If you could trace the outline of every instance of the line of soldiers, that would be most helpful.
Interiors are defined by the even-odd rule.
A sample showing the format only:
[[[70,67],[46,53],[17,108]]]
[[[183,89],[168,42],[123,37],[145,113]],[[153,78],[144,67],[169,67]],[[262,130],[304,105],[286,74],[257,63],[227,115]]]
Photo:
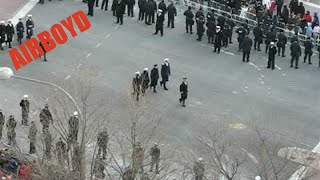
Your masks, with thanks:
[[[5,21],[1,20],[3,21],[0,21],[0,49],[3,50],[4,50],[2,44],[4,43],[10,48],[12,48],[12,44],[13,38],[15,33],[14,26],[11,21],[12,20],[7,20],[7,24],[5,26]],[[26,16],[28,17],[28,18],[26,22],[25,27],[22,21],[23,19],[24,18],[19,18],[19,21],[17,25],[16,24],[17,39],[19,44],[21,44],[24,36],[24,32],[26,28],[26,38],[29,39],[33,36],[34,24],[33,20],[32,19],[32,15],[30,14]]]

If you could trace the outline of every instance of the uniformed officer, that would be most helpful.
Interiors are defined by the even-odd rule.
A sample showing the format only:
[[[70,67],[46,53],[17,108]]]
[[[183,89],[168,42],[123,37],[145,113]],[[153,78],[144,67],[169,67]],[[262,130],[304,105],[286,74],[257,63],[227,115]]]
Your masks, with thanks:
[[[195,163],[193,167],[193,169],[195,180],[202,180],[204,176],[204,172],[205,170],[203,162],[203,159],[201,158],[199,158]]]
[[[30,140],[30,147],[29,154],[32,154],[36,152],[36,145],[35,147],[36,143],[37,129],[35,122],[33,121],[31,121],[31,125],[29,131],[28,137]]]
[[[292,45],[291,43],[290,51],[291,49],[291,67],[290,65],[291,69],[293,66],[293,62],[295,62],[295,69],[298,69],[299,58],[301,55],[301,48],[298,42],[299,41],[295,41]]]
[[[150,151],[151,161],[150,172],[154,171],[153,170],[154,165],[156,165],[156,174],[160,173],[159,172],[159,168],[160,156],[160,150],[158,146],[158,143],[155,143],[153,147],[151,147]]]
[[[105,7],[104,10],[107,11],[108,9],[108,0],[102,0],[101,9],[102,11],[104,6]]]
[[[162,80],[160,82],[160,86],[162,86],[163,84],[164,90],[168,90],[166,86],[166,81],[167,83],[169,81],[169,77],[171,74],[169,60],[167,57],[164,61],[164,62],[161,67],[161,74]]]
[[[143,167],[144,155],[143,148],[141,147],[141,143],[139,142],[137,142],[134,146],[132,154],[133,164],[134,173],[141,172],[139,173],[143,173],[144,171]]]
[[[196,23],[198,23],[198,22],[201,16],[202,17],[204,18],[205,17],[202,7],[200,7],[198,11],[197,11],[195,16],[196,20]]]
[[[102,154],[102,158],[105,159],[106,159],[107,149],[108,140],[109,138],[108,133],[106,129],[105,129],[99,133],[97,138],[98,152],[98,156],[101,156],[101,152]]]
[[[136,2],[135,0],[127,0],[127,4],[128,8],[127,9],[128,17],[131,17],[129,16],[134,17],[134,6]]]
[[[33,35],[34,23],[32,19],[32,15],[30,13],[28,16],[27,14],[28,20],[26,22],[26,26],[27,32],[26,30],[27,36],[26,35],[27,39],[30,39]]]
[[[190,34],[193,34],[192,29],[193,24],[194,26],[194,19],[193,21],[194,15],[192,11],[190,6],[189,5],[188,10],[185,11],[184,14],[186,17],[186,23],[185,21],[186,27],[186,33],[189,33],[190,30]]]
[[[11,143],[16,144],[16,134],[15,130],[17,122],[15,121],[17,120],[15,120],[13,115],[10,115],[6,125],[7,127],[7,133],[8,145],[9,145],[13,144]]]
[[[48,128],[47,127],[44,131],[44,135],[43,133],[44,137],[45,151],[45,156],[47,159],[51,159],[51,155],[52,141],[52,136]]]
[[[2,46],[3,43],[6,42],[6,30],[5,21],[0,21],[0,49],[3,50],[4,50]]]
[[[244,63],[246,58],[246,62],[249,62],[250,54],[252,46],[253,43],[251,38],[247,35],[245,35],[245,39],[244,37],[242,44],[243,54],[243,61]]]
[[[29,114],[30,104],[28,100],[28,95],[24,95],[23,98],[25,98],[20,101],[20,105],[22,112],[22,125],[28,125]]]
[[[274,42],[270,42],[269,52],[268,57],[268,61],[267,68],[271,68],[273,71],[275,67],[275,56],[277,53],[277,49]]]
[[[275,42],[276,40],[276,35],[275,31],[274,31],[271,29],[270,28],[266,34],[266,38],[265,42],[266,46],[265,53],[267,53],[269,49],[270,42]]]
[[[151,77],[150,77],[151,79],[150,88],[154,87],[153,88],[153,92],[156,93],[157,93],[156,88],[158,81],[159,77],[159,73],[158,66],[156,63],[151,71]]]
[[[154,13],[154,9],[153,5],[154,6],[152,1],[150,0],[149,0],[145,3],[144,7],[145,15],[145,24],[150,25],[151,25],[152,20],[152,16]]]
[[[214,11],[213,8],[210,12],[209,10],[206,17],[207,19],[207,21],[214,21],[215,23],[216,20],[214,15]]]
[[[124,4],[123,0],[118,0],[117,4],[115,8],[116,15],[117,17],[117,22],[115,23],[120,23],[121,26],[123,23],[123,17],[125,4]]]
[[[236,31],[237,35],[238,33],[238,38],[237,38],[239,45],[239,51],[241,51],[242,47],[242,43],[247,33],[247,30],[242,26],[243,27],[239,27]]]
[[[139,97],[140,93],[142,80],[141,77],[140,73],[139,71],[135,73],[135,77],[133,78],[132,83],[133,90],[134,90],[132,95],[136,96],[136,100],[139,101]]]
[[[158,11],[157,10],[157,4],[155,0],[150,0],[151,4],[152,2],[153,12],[152,10],[151,15],[152,23],[155,23],[155,15],[156,15]],[[164,12],[163,13],[164,15]]]
[[[9,48],[12,48],[11,43],[13,41],[14,33],[15,35],[14,27],[11,21],[12,20],[8,20],[7,22],[6,29],[6,34],[7,38],[6,41],[6,45],[7,43],[9,44]]]
[[[157,35],[158,33],[159,30],[161,34],[161,37],[163,37],[163,28],[164,16],[164,12],[160,9],[158,9],[157,17],[156,22],[155,31],[154,35]]]
[[[180,96],[179,102],[183,104],[181,105],[184,107],[186,107],[185,104],[185,100],[187,99],[188,91],[188,87],[187,78],[183,78],[183,80],[181,84],[180,85],[180,92],[181,98]]]
[[[78,142],[75,142],[73,150],[72,163],[73,171],[78,172],[79,172],[81,167],[80,168],[81,162],[81,151],[80,146]]]
[[[104,171],[105,167],[105,165],[102,159],[103,158],[96,158],[94,165],[94,170],[95,178],[100,179],[104,179],[105,177]]]
[[[22,20],[22,18],[19,18],[19,21],[17,25],[16,26],[17,35],[19,44],[23,43],[22,42],[24,30],[24,26]]]
[[[144,21],[142,20],[144,20],[145,12],[145,4],[148,2],[145,0],[138,0],[139,13],[138,20]]]
[[[306,59],[308,58],[308,64],[313,64],[311,63],[311,59],[313,52],[313,42],[312,44],[311,39],[309,36],[304,44],[305,50],[304,54],[305,53],[304,59],[304,63],[306,63]]]
[[[70,117],[69,122],[69,137],[70,143],[75,143],[77,140],[79,128],[79,121],[78,112],[76,111],[72,114],[74,115]]]
[[[42,127],[43,133],[46,128],[50,129],[49,128],[50,123],[53,123],[52,115],[49,109],[49,105],[47,104],[45,104],[45,108],[41,110],[40,114],[39,115],[40,123],[42,124],[43,128]]]
[[[197,41],[202,41],[202,37],[204,32],[205,32],[204,23],[205,25],[205,20],[204,16],[198,16],[200,17],[196,18],[197,24],[197,33],[198,37]]]
[[[169,28],[171,24],[171,28],[175,28],[174,23],[174,17],[177,16],[177,11],[175,6],[174,5],[173,0],[170,4],[170,6],[169,4],[167,8],[168,14],[168,26]]]
[[[291,38],[291,43],[294,43],[296,41],[300,42],[299,41],[298,35],[293,35],[295,36]]]
[[[94,4],[95,0],[88,0],[87,4],[88,8],[88,14],[87,15],[92,17],[94,12]]]
[[[225,24],[224,27],[224,29],[222,29],[223,39],[222,37],[223,46],[227,48],[228,46],[229,41],[229,37],[230,37],[232,33],[231,31],[231,27],[227,24]]]
[[[40,1],[37,3],[41,4],[39,3],[44,4],[44,0],[39,0]]]
[[[233,42],[232,41],[233,29],[236,25],[234,21],[232,19],[230,15],[229,15],[227,20],[226,23],[227,24],[230,26],[231,30],[230,32],[231,32],[230,36],[229,37],[229,43],[232,44]]]
[[[5,117],[2,111],[2,109],[0,109],[0,141],[2,138],[3,127],[5,123]]]
[[[221,30],[221,27],[220,26],[216,26],[216,30],[214,44],[214,51],[212,52],[217,52],[219,55],[221,47],[222,44],[223,34]]]
[[[207,32],[208,42],[209,43],[213,44],[214,42],[214,37],[216,29],[216,26],[215,21],[210,18],[206,20],[208,21],[207,22],[206,24],[207,28]]]
[[[257,50],[257,48],[259,52],[260,50],[261,52],[260,45],[263,41],[263,32],[261,26],[261,24],[257,24],[259,25],[257,26],[253,29],[254,39],[254,50]]]
[[[65,161],[67,157],[67,150],[66,143],[64,143],[62,138],[60,137],[57,143],[56,144],[56,151],[59,164],[63,164]]]
[[[141,86],[141,90],[143,97],[145,94],[145,92],[149,87],[150,78],[149,77],[148,68],[144,68],[141,76],[142,83]]]
[[[287,38],[285,34],[284,35],[283,31],[280,31],[280,34],[278,36],[278,40],[277,44],[278,48],[278,56],[280,56],[281,51],[282,53],[282,57],[285,57],[285,51],[287,42]]]

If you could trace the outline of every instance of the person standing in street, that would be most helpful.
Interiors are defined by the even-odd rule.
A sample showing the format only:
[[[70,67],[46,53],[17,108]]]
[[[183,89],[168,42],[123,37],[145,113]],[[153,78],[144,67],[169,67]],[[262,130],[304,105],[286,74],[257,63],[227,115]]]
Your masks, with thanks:
[[[5,124],[5,117],[2,111],[2,109],[0,109],[0,141],[2,138],[3,128]]]
[[[220,26],[216,26],[216,30],[215,35],[216,33],[214,43],[214,51],[212,52],[218,52],[216,53],[220,54],[220,51],[222,43],[223,34],[221,30],[221,27]]]
[[[122,0],[118,0],[117,4],[115,8],[116,15],[117,17],[117,22],[115,23],[120,23],[121,26],[123,23],[123,17],[125,6],[124,1]]]
[[[236,31],[237,35],[238,33],[238,38],[237,38],[239,45],[238,44],[239,50],[240,51],[241,51],[243,46],[242,47],[243,39],[244,41],[246,34],[247,36],[247,31],[244,27],[244,24],[243,26],[238,28]]]
[[[312,64],[311,59],[313,52],[313,45],[311,41],[311,38],[309,37],[308,36],[307,41],[304,42],[305,51],[304,54],[305,54],[304,59],[304,63],[306,63],[306,59],[308,58],[308,64]]]
[[[36,152],[36,145],[35,147],[36,143],[37,129],[35,122],[33,121],[31,121],[31,125],[29,131],[28,137],[30,141],[30,145],[29,154],[32,154]]]
[[[45,157],[50,160],[51,158],[52,141],[52,136],[48,128],[46,128],[43,135],[44,136],[45,152]]]
[[[250,54],[252,46],[253,43],[251,38],[247,35],[246,35],[242,43],[243,54],[243,58],[242,59],[244,63],[246,58],[246,62],[249,62]]]
[[[145,24],[150,25],[151,25],[152,17],[152,15],[154,11],[153,2],[150,0],[149,0],[145,3],[144,7],[145,15]]]
[[[187,99],[188,91],[188,87],[187,78],[183,78],[183,80],[181,84],[180,85],[180,92],[181,98],[180,96],[179,102],[183,104],[181,105],[184,107],[186,107],[185,104],[185,100]]]
[[[77,142],[78,133],[79,129],[79,121],[78,112],[76,111],[72,114],[74,115],[69,118],[69,137],[70,143],[72,143],[73,144]]]
[[[148,68],[144,68],[141,76],[142,80],[141,89],[142,95],[145,96],[145,93],[146,91],[149,87],[150,78],[149,77]]]
[[[161,1],[158,5],[158,9],[161,9],[164,15],[165,13],[166,15],[167,9],[167,7],[164,1],[165,0],[161,0]]]
[[[282,57],[285,57],[285,51],[287,42],[287,38],[285,34],[284,35],[283,31],[280,31],[280,34],[278,36],[278,40],[277,44],[278,50],[278,55],[279,57],[282,52]]]
[[[7,22],[6,29],[6,34],[7,38],[6,40],[6,44],[9,44],[9,48],[12,48],[11,42],[13,41],[14,33],[15,35],[14,27],[11,21],[12,20],[8,20]]]
[[[110,1],[106,0],[102,0],[101,9],[102,11],[104,7],[105,12],[106,11],[108,10],[108,2]],[[98,0],[97,1],[98,3]]]
[[[267,53],[269,49],[270,42],[275,42],[276,40],[276,32],[271,29],[270,28],[266,34],[266,37],[265,42],[266,46],[265,53]]]
[[[185,24],[186,28],[186,33],[189,33],[190,31],[190,34],[193,34],[192,29],[193,24],[194,26],[194,19],[193,21],[194,15],[192,11],[190,6],[189,5],[188,10],[185,11],[184,14],[186,16],[186,20]]]
[[[203,180],[205,168],[204,169],[203,159],[201,158],[199,158],[195,163],[193,167],[193,169],[195,180]]]
[[[40,123],[41,123],[43,128],[42,129],[44,133],[44,130],[48,128],[49,130],[50,123],[53,123],[52,115],[50,111],[49,112],[49,108],[48,104],[45,104],[45,108],[41,110],[41,111],[39,115]]]
[[[261,26],[261,24],[257,24],[259,25],[253,29],[254,39],[254,50],[257,50],[258,48],[258,51],[261,51],[260,45],[263,41],[263,32]]]
[[[229,43],[232,44],[233,43],[232,40],[233,30],[236,25],[234,21],[232,19],[230,15],[229,15],[227,21],[226,19],[226,24],[227,24],[230,26],[231,30],[230,32],[232,33],[229,35]]]
[[[153,11],[151,12],[152,24],[156,23],[155,22],[155,15],[156,15],[158,11],[157,10],[157,4],[155,0],[150,0],[150,1],[152,4]],[[163,13],[164,15],[164,12]]]
[[[271,68],[273,71],[275,67],[275,56],[277,53],[277,49],[274,42],[270,42],[269,52],[268,57],[268,61],[267,68]]]
[[[17,35],[18,39],[17,39],[19,44],[23,43],[22,42],[24,31],[24,24],[23,26],[22,18],[19,18],[19,21],[17,25],[16,26]]]
[[[88,6],[88,14],[86,15],[93,17],[94,9],[94,4],[95,0],[88,0],[87,4]]]
[[[159,170],[160,154],[160,150],[158,146],[159,146],[158,143],[155,143],[153,147],[151,147],[150,152],[151,159],[150,172],[152,172],[154,168],[154,164],[155,166],[156,174],[159,174]]]
[[[140,93],[142,80],[141,76],[140,71],[139,71],[135,73],[135,76],[132,81],[133,92],[132,95],[135,96],[136,96],[136,100],[139,101],[139,97]]]
[[[22,112],[22,125],[28,125],[29,113],[30,108],[30,104],[28,100],[28,95],[24,95],[23,98],[25,98],[20,101],[20,105]]]
[[[136,2],[135,0],[127,0],[127,7],[128,5],[127,9],[128,17],[131,17],[129,16],[134,17],[134,6]]]
[[[138,0],[139,13],[138,20],[144,21],[142,20],[144,20],[145,12],[145,4],[148,2],[145,0]]]
[[[5,21],[0,21],[0,49],[3,50],[4,50],[2,46],[3,43],[6,42],[6,30]]]
[[[43,55],[44,57],[44,61],[47,62],[46,54],[46,50],[41,42],[42,41],[39,41],[39,45],[42,49],[44,53]],[[49,42],[46,43],[50,46]],[[41,55],[39,55],[39,58],[41,58]],[[43,38],[46,39],[46,37]]]
[[[161,36],[162,38],[164,34],[163,33],[163,28],[164,18],[164,14],[162,10],[160,9],[158,9],[157,17],[156,21],[155,32],[153,35],[157,35],[159,30],[161,34]]]
[[[10,115],[6,125],[7,129],[7,133],[8,145],[15,145],[16,143],[16,134],[15,130],[17,122],[15,121],[17,120],[15,120],[13,115]]]
[[[164,85],[163,86],[164,90],[168,90],[166,86],[166,82],[170,81],[169,80],[169,77],[171,74],[169,61],[170,60],[166,58],[164,61],[164,62],[161,67],[161,75],[162,79],[160,83],[160,86]]]
[[[156,88],[158,82],[159,76],[159,72],[157,64],[156,63],[151,71],[151,75],[150,79],[151,77],[150,89],[153,88],[153,92],[156,93],[157,93]]]
[[[67,157],[67,148],[65,143],[64,143],[62,138],[60,137],[57,143],[56,144],[56,152],[59,164],[63,165]]]
[[[99,7],[99,0],[95,0],[96,7]]]
[[[214,37],[216,29],[216,25],[215,20],[211,18],[213,16],[210,16],[210,18],[207,18],[207,24],[206,22],[207,30],[208,43],[214,44]]]
[[[32,15],[30,13],[28,16],[27,14],[28,20],[26,21],[27,37],[26,35],[27,39],[30,39],[33,35],[34,23],[32,19]]]
[[[296,69],[300,68],[298,66],[299,62],[299,58],[301,55],[301,48],[298,42],[299,41],[295,41],[292,45],[291,43],[290,51],[291,49],[291,63],[290,67],[292,68],[293,66],[294,61],[295,63],[295,69]]]
[[[202,17],[204,18],[205,17],[202,7],[200,7],[198,11],[197,11],[195,15],[196,23],[197,24],[198,24],[199,18]]]
[[[204,24],[205,24],[205,20],[204,16],[200,16],[200,17],[196,19],[197,23],[197,34],[198,36],[197,41],[202,41],[202,37],[205,31]]]
[[[171,24],[171,28],[175,28],[174,23],[174,19],[176,15],[177,17],[177,11],[175,6],[174,5],[173,0],[167,8],[168,14],[168,25],[167,27],[169,28]]]
[[[106,129],[103,130],[99,133],[97,138],[98,152],[98,156],[101,156],[101,152],[102,154],[102,159],[106,159],[107,151],[107,146],[109,138],[108,133]]]

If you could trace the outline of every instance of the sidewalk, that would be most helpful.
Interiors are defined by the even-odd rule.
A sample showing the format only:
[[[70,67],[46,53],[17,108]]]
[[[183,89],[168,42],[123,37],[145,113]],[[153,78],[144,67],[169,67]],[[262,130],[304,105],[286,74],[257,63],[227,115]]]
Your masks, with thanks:
[[[9,19],[13,18],[13,16],[29,1],[27,0],[0,0],[0,19],[5,21]]]

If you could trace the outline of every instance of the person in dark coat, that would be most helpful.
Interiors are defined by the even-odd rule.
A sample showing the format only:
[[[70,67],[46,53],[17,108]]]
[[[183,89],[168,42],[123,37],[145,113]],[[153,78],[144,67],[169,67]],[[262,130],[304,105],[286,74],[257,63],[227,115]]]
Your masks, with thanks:
[[[142,79],[139,71],[135,73],[135,76],[132,81],[133,91],[134,89],[133,95],[136,95],[136,100],[139,101],[139,97],[141,88]]]
[[[3,43],[6,42],[6,27],[4,23],[6,22],[4,21],[0,21],[0,49],[3,50],[4,50],[2,46]]]
[[[185,21],[186,27],[186,33],[189,33],[190,30],[190,34],[193,34],[192,29],[193,24],[194,26],[194,19],[193,21],[194,15],[192,11],[190,6],[189,5],[188,10],[185,11],[184,14],[186,17],[186,23]]]
[[[198,11],[197,11],[195,16],[197,25],[198,23],[198,22],[201,16],[202,17],[204,18],[205,17],[202,7],[200,7]]]
[[[88,5],[88,14],[86,15],[90,16],[93,16],[94,8],[94,4],[95,0],[88,0],[87,7]]]
[[[216,26],[216,33],[214,43],[214,51],[212,52],[217,52],[219,55],[220,51],[222,42],[223,34],[221,30],[221,27],[220,26]],[[217,51],[218,49],[218,53]]]
[[[282,7],[284,3],[284,0],[276,0],[277,12],[277,16],[280,16],[281,14]]]
[[[187,99],[188,89],[188,84],[186,80],[187,80],[187,78],[183,78],[183,81],[180,86],[180,90],[181,98],[180,96],[179,102],[183,104],[181,105],[184,107],[186,107],[185,104],[185,100]]]
[[[291,69],[293,66],[293,62],[295,62],[295,69],[298,69],[299,57],[300,57],[302,53],[301,52],[301,48],[298,42],[299,41],[295,41],[292,45],[291,43],[290,51],[291,49],[291,67],[290,65]]]
[[[109,137],[108,132],[106,128],[104,128],[104,129],[100,131],[97,137],[98,153],[98,154],[96,155],[101,156],[101,152],[102,154],[102,159],[106,159],[107,150],[108,140],[109,142]]]
[[[196,19],[197,23],[197,33],[198,37],[197,41],[202,41],[202,37],[204,32],[205,32],[204,23],[205,25],[205,20],[204,16],[200,16],[200,17]]]
[[[24,26],[22,20],[22,18],[19,18],[19,21],[17,25],[16,26],[17,35],[19,44],[23,43],[22,42],[24,31]]]
[[[157,13],[157,4],[155,0],[151,0],[153,9],[152,14],[151,12],[152,23],[155,23],[155,16]],[[163,13],[164,15],[164,12]]]
[[[157,64],[156,63],[151,71],[151,75],[150,79],[151,77],[150,90],[153,86],[153,92],[156,93],[157,93],[156,88],[158,81],[159,77],[159,73]]]
[[[308,37],[306,42],[304,44],[305,50],[304,55],[305,53],[304,59],[304,63],[306,63],[306,59],[308,58],[308,64],[313,64],[311,63],[311,59],[313,52],[313,45],[311,41],[311,39],[312,38]]]
[[[247,30],[242,26],[243,27],[239,27],[236,31],[237,35],[238,33],[238,38],[237,38],[239,45],[239,51],[242,51],[240,50],[244,48],[242,48],[242,43],[244,39],[247,34]]]
[[[138,0],[139,14],[138,20],[144,21],[142,20],[144,20],[145,12],[145,4],[148,2],[145,0]]]
[[[145,22],[147,25],[151,25],[151,23],[152,17],[154,13],[154,9],[153,5],[154,7],[152,0],[148,0],[148,2],[146,2],[144,6],[145,14]]]
[[[107,11],[108,9],[108,2],[110,1],[106,0],[102,0],[101,9],[102,11],[104,6],[104,10]],[[97,1],[98,3],[98,0]]]
[[[223,46],[227,48],[228,46],[229,41],[229,37],[230,37],[232,33],[231,30],[231,28],[227,23],[224,27],[224,29],[222,29],[223,39],[222,38]]]
[[[42,44],[43,43],[39,42],[39,45],[42,49],[44,53],[43,55],[44,57],[44,61],[47,61],[46,54],[46,50]],[[46,43],[49,45],[49,42]],[[39,56],[40,58],[42,57],[40,56]]]
[[[26,22],[26,26],[27,32],[26,30],[27,35],[27,39],[30,39],[33,35],[34,23],[32,19],[32,15],[30,13],[28,16],[28,20]]]
[[[120,23],[121,26],[123,23],[123,19],[124,9],[125,5],[123,0],[118,0],[118,2],[115,9],[117,18],[117,22],[115,23]]]
[[[44,133],[44,130],[50,127],[50,124],[53,124],[53,120],[51,112],[50,112],[48,104],[45,104],[45,108],[41,110],[39,116],[40,122],[42,125],[42,129]]]
[[[234,21],[232,19],[230,15],[229,15],[227,20],[226,23],[227,24],[230,26],[231,30],[230,32],[232,33],[229,35],[229,43],[232,44],[233,43],[232,40],[233,30],[236,25]]]
[[[275,56],[277,53],[277,49],[274,42],[270,42],[269,52],[268,57],[268,61],[267,68],[271,68],[273,71],[275,67]]]
[[[300,14],[302,18],[304,16],[305,12],[305,8],[303,4],[303,2],[300,2],[299,6],[297,8],[296,14]]]
[[[287,42],[287,38],[285,34],[281,31],[280,32],[278,36],[278,40],[277,44],[278,50],[278,56],[280,56],[281,51],[282,53],[282,57],[285,57],[285,51]]]
[[[289,10],[285,4],[283,7],[283,8],[282,12],[280,16],[285,24],[289,23],[288,22],[289,16]]]
[[[174,5],[173,0],[170,5],[167,7],[168,17],[168,26],[169,28],[171,24],[171,28],[172,28],[176,27],[174,25],[174,17],[177,16],[177,11]]]
[[[216,20],[214,16],[214,11],[212,8],[212,10],[208,12],[206,17],[207,19],[207,21],[214,21],[215,23]]]
[[[13,41],[13,37],[15,33],[14,27],[11,21],[12,20],[8,20],[8,22],[6,26],[6,34],[7,38],[6,40],[6,44],[9,44],[9,48],[12,48],[11,42]]]
[[[298,0],[291,0],[289,4],[290,12],[291,15],[293,12],[296,16],[297,14],[298,10],[297,12],[298,8],[299,4],[298,5]]]
[[[165,0],[162,0],[158,5],[158,9],[161,9],[163,14],[166,14],[167,10],[167,7],[164,1]]]
[[[221,26],[220,27],[222,31],[224,29],[225,21],[226,23],[226,18],[223,16],[219,16],[217,19],[217,26]]]
[[[269,49],[270,42],[275,42],[276,40],[276,32],[271,29],[270,28],[266,34],[266,37],[265,42],[266,46],[265,53],[267,53]]]
[[[142,79],[141,90],[143,97],[145,94],[145,92],[149,87],[150,78],[149,77],[148,68],[144,68],[141,76]]]
[[[213,44],[214,43],[214,39],[216,28],[215,20],[214,22],[213,20],[209,18],[209,19],[206,24],[207,28],[207,32],[208,42],[209,43]]]
[[[69,125],[69,143],[67,144],[76,144],[78,139],[79,125],[79,118],[78,114],[79,114],[76,110],[73,114],[73,116],[70,116],[68,123]]]
[[[169,77],[171,74],[169,60],[170,59],[165,59],[164,62],[161,67],[161,74],[162,80],[160,82],[161,87],[163,84],[164,90],[168,90],[166,86],[166,82],[170,81],[169,80]]]
[[[134,1],[136,0],[127,0],[127,4],[128,8],[127,6],[128,18],[129,16],[134,17],[134,6],[136,2]]]
[[[155,31],[154,35],[157,35],[158,33],[159,30],[161,34],[161,38],[163,35],[163,26],[164,18],[164,14],[161,9],[158,9],[157,18],[156,22]]]
[[[29,114],[30,108],[30,104],[28,99],[28,95],[24,95],[23,97],[25,98],[20,101],[20,105],[22,112],[22,125],[26,125],[28,124]]]
[[[116,16],[116,7],[118,3],[118,0],[113,0],[111,9],[113,13],[113,16]]]
[[[257,50],[257,48],[259,52],[260,50],[261,52],[260,45],[263,41],[263,31],[261,27],[261,24],[258,25],[258,26],[253,29],[254,39],[254,50]]]
[[[243,40],[242,44],[243,56],[243,61],[244,63],[246,58],[246,62],[249,62],[250,55],[251,49],[253,43],[251,37],[250,39],[248,35],[247,34]]]

